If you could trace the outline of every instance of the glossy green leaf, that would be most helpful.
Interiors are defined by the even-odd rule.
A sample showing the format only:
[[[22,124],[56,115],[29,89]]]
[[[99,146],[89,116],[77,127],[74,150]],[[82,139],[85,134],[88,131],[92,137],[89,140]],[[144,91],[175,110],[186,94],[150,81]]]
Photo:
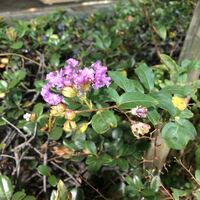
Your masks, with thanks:
[[[199,189],[194,192],[194,196],[196,197],[196,200],[200,200],[200,190]]]
[[[127,160],[121,158],[117,160],[117,164],[122,171],[128,171],[129,167],[129,164]]]
[[[60,54],[55,53],[51,56],[50,63],[51,65],[55,67],[58,67],[60,63]]]
[[[12,196],[12,200],[24,200],[25,196],[26,198],[26,193],[22,191],[21,191],[14,193],[14,195]]]
[[[196,169],[200,170],[200,145],[198,145],[196,150],[195,153],[195,159]]]
[[[163,92],[156,92],[158,93],[153,93],[150,95],[158,101],[157,107],[158,106],[160,108],[161,108],[169,112],[171,114],[169,115],[175,116],[177,112],[177,110],[172,103],[172,97],[169,93]]]
[[[172,81],[176,81],[178,77],[179,73],[179,67],[173,59],[167,55],[163,54],[160,54],[160,58],[163,64],[167,65],[166,66],[170,71],[170,77]]]
[[[165,87],[160,91],[166,92],[170,94],[175,95],[175,94],[180,95],[184,97],[189,96],[191,95],[193,91],[192,92],[191,86],[184,86],[175,85],[171,86],[167,86]]]
[[[23,127],[23,129],[26,133],[31,134],[33,134],[35,132],[35,128],[36,124],[35,122],[27,122]]]
[[[155,29],[157,34],[164,40],[166,40],[167,35],[167,31],[165,26],[159,25],[161,26],[156,27],[156,29]]]
[[[129,79],[126,77],[120,72],[116,71],[111,71],[113,72],[109,72],[109,75],[116,84],[126,92],[131,92],[136,91],[134,81],[133,81],[130,79]]]
[[[135,175],[133,178],[133,183],[135,187],[137,190],[141,190],[143,188],[143,184],[139,176]]]
[[[61,137],[63,133],[63,128],[59,127],[53,127],[53,128],[50,133],[49,135],[49,139],[52,140],[59,140]]]
[[[119,99],[118,105],[119,107],[125,109],[129,109],[133,108],[137,106],[141,106],[148,107],[153,106],[158,104],[158,101],[154,98],[149,95],[143,94],[139,92],[128,92],[130,93],[125,93],[120,96],[120,101]]]
[[[95,156],[88,156],[86,160],[86,163],[88,167],[87,166],[88,170],[93,171],[98,171],[102,165],[101,161]]]
[[[154,108],[149,108],[148,111],[148,115],[147,116],[151,123],[155,126],[160,122],[160,115],[156,109]]]
[[[21,81],[25,78],[26,74],[27,73],[23,70],[20,70],[16,71],[16,72],[12,74],[12,79],[8,86],[10,90],[12,88],[13,88]]]
[[[178,121],[180,122],[179,123],[175,122],[169,122],[162,128],[161,133],[162,136],[168,146],[173,149],[181,150],[185,148],[189,141],[194,139],[196,135],[197,134],[195,129],[191,122],[187,121],[189,120],[182,119]]]
[[[21,41],[16,41],[18,42],[14,42],[11,46],[12,49],[17,49],[15,50],[20,49],[21,49],[23,45],[23,42]]]
[[[106,132],[110,129],[116,127],[117,127],[117,120],[113,112],[108,110],[100,112],[99,112],[95,114],[92,118],[92,126],[95,131],[100,134],[102,134]]]
[[[50,175],[49,177],[48,175],[48,181],[51,186],[55,187],[57,184],[57,179],[54,175]]]
[[[96,155],[97,153],[97,151],[95,143],[91,141],[85,141],[85,146],[84,144],[85,148],[86,149],[92,154]]]
[[[3,200],[10,200],[12,196],[13,192],[13,186],[10,180],[7,176],[1,175],[0,176],[0,199]]]
[[[196,179],[199,183],[200,185],[200,170],[196,170],[195,173],[195,177]]]
[[[139,79],[144,86],[148,91],[151,91],[154,87],[154,74],[151,68],[149,67],[144,63],[142,64],[140,64],[139,67],[138,66],[135,70],[135,74],[136,73]]]
[[[193,117],[193,113],[191,111],[187,109],[183,110],[178,116],[181,118],[183,118],[188,119]]]
[[[34,107],[33,109],[33,113],[35,113],[37,118],[38,118],[42,115],[44,106],[42,103],[37,103]]]
[[[159,176],[157,175],[158,176],[154,176],[151,181],[150,186],[150,188],[156,192],[158,192],[161,185],[161,181]]]
[[[29,195],[27,196],[22,200],[35,200],[37,199],[33,196]]]
[[[8,84],[5,80],[0,80],[0,92],[5,92],[7,90]]]
[[[172,194],[174,198],[174,200],[180,200],[180,197],[186,197],[187,196],[187,192],[183,190],[172,188],[173,193]]]
[[[50,170],[48,166],[44,165],[39,165],[37,169],[40,174],[44,176],[49,176],[50,174]]]
[[[119,95],[116,90],[110,87],[109,88],[108,87],[106,91],[107,93],[109,98],[113,101],[117,103],[119,100]]]

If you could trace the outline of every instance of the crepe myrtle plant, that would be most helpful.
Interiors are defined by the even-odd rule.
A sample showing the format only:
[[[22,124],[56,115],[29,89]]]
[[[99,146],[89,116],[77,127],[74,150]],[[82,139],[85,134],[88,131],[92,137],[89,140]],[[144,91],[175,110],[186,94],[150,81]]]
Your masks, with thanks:
[[[120,71],[112,71],[108,72],[108,68],[98,60],[89,67],[83,67],[81,63],[75,59],[71,58],[66,61],[66,65],[62,68],[56,71],[51,72],[46,75],[46,82],[41,90],[41,94],[45,102],[50,106],[50,110],[47,123],[43,123],[42,131],[46,131],[50,138],[54,138],[55,133],[57,139],[61,138],[63,134],[60,129],[62,127],[65,133],[69,135],[75,133],[84,134],[90,125],[97,134],[106,134],[111,129],[116,128],[121,121],[125,121],[129,123],[133,135],[138,139],[145,137],[151,139],[153,133],[157,128],[161,129],[161,134],[168,146],[173,149],[181,149],[185,148],[189,141],[194,139],[197,131],[189,120],[193,115],[187,104],[188,97],[192,97],[194,101],[197,101],[195,94],[199,86],[199,82],[187,83],[187,73],[193,65],[183,62],[181,67],[176,64],[168,55],[161,54],[162,65],[156,66],[169,74],[168,84],[162,83],[162,87],[154,87],[155,79],[153,69],[141,62],[135,70],[135,74],[130,79],[126,77],[126,72]],[[25,117],[28,120],[32,117],[26,114]],[[59,134],[54,132],[59,130]]]
[[[156,134],[160,134],[169,148],[179,150],[184,149],[190,140],[195,139],[196,133],[195,126],[188,120],[194,116],[191,110],[195,110],[199,106],[199,102],[197,92],[200,86],[199,81],[187,82],[187,73],[192,70],[199,69],[199,62],[186,60],[182,62],[180,66],[166,54],[160,54],[161,64],[150,67],[143,63],[138,63],[133,73],[129,74],[125,71],[111,71],[99,61],[94,62],[91,66],[85,67],[83,63],[71,58],[68,59],[64,67],[47,74],[44,83],[41,88],[40,93],[44,100],[45,104],[41,102],[34,105],[32,112],[28,112],[24,114],[24,120],[20,120],[16,127],[24,130],[28,135],[32,135],[40,137],[47,136],[49,141],[55,141],[57,145],[50,148],[52,153],[60,158],[67,159],[74,162],[78,161],[84,162],[88,171],[95,172],[99,171],[103,167],[118,167],[120,170],[128,172],[123,179],[127,186],[125,190],[127,196],[142,197],[147,195],[144,190],[148,187],[155,192],[157,192],[161,184],[160,180],[158,176],[151,175],[150,185],[143,183],[139,176],[131,173],[135,160],[135,153],[139,153],[135,141],[145,140],[145,144],[154,138]],[[49,184],[54,187],[59,183],[52,171],[45,165],[39,165],[37,169],[43,176],[47,176]],[[1,93],[8,95],[14,83],[10,80],[6,80],[7,85],[1,89]],[[160,83],[154,73],[160,70],[163,71],[166,78]],[[22,70],[15,74],[17,78],[17,84],[27,76]],[[139,182],[138,190],[134,190],[136,181]],[[117,142],[110,142],[113,137]],[[192,103],[187,103],[190,98]],[[75,185],[80,186],[78,182]]]
[[[26,113],[24,117],[28,124],[23,127],[25,131],[32,124],[37,124],[38,134],[46,134],[50,140],[58,141],[59,146],[53,147],[52,153],[60,157],[74,161],[81,161],[85,162],[87,169],[92,172],[98,172],[103,166],[110,167],[118,167],[123,171],[129,171],[133,165],[130,156],[133,152],[135,147],[128,144],[131,142],[130,138],[137,141],[143,139],[147,141],[151,141],[155,138],[157,134],[161,135],[168,147],[172,149],[181,150],[185,148],[189,141],[195,139],[196,133],[196,129],[188,119],[194,117],[191,108],[199,105],[196,93],[199,87],[199,81],[187,82],[187,75],[188,71],[198,68],[199,64],[197,62],[185,60],[179,67],[175,61],[165,54],[160,55],[162,64],[154,66],[150,68],[144,63],[139,63],[132,75],[128,79],[126,71],[108,71],[108,67],[104,66],[99,60],[87,67],[75,59],[71,58],[66,61],[66,65],[58,70],[48,73],[44,84],[41,90],[41,95],[47,104],[48,111],[43,113],[43,104],[39,103],[34,106],[32,113]],[[159,175],[152,173],[148,184],[142,182],[141,177],[128,173],[124,179],[126,184],[125,191],[125,196],[132,197],[142,197],[146,195],[145,191],[147,188],[153,192],[152,195],[156,193],[162,185]],[[114,135],[115,130],[121,127],[123,137],[129,137],[129,143],[125,142],[123,144],[128,148],[114,146],[117,153],[114,153],[106,137],[122,137],[118,134]],[[154,71],[162,70],[167,78],[162,83],[156,84],[157,80],[154,75]],[[187,103],[190,96],[194,104]],[[37,169],[44,168],[44,165],[40,165]],[[53,184],[56,184],[56,177]],[[137,145],[133,141],[132,145]],[[52,184],[52,180],[48,183]]]

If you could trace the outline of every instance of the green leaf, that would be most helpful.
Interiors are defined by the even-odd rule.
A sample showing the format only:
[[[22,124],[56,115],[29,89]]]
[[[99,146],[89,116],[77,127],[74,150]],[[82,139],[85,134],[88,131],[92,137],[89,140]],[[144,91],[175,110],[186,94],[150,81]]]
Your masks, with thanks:
[[[196,165],[196,169],[199,169],[200,171],[200,145],[198,145],[196,150],[195,153],[195,159]]]
[[[100,155],[99,159],[102,165],[108,165],[112,163],[113,162],[112,157],[108,154],[106,153],[102,153],[104,154]]]
[[[117,127],[117,120],[113,112],[108,110],[100,112],[99,112],[95,114],[92,118],[92,126],[95,131],[100,134],[102,134],[106,132],[111,128]]]
[[[129,93],[125,93],[120,96],[120,101],[119,99],[118,105],[119,107],[125,109],[129,109],[133,108],[137,106],[141,106],[148,107],[153,106],[158,104],[158,101],[154,98],[149,95],[143,94],[139,92],[127,92]]]
[[[23,130],[27,133],[31,135],[32,134],[35,132],[35,128],[36,124],[35,122],[28,122],[23,126]]]
[[[126,92],[131,92],[136,91],[134,81],[125,77],[121,72],[115,71],[111,71],[113,72],[109,72],[109,75],[116,84]]]
[[[187,193],[186,191],[178,189],[172,188],[173,193],[172,194],[174,198],[174,200],[180,200],[179,196],[180,197],[186,197]]]
[[[199,189],[194,192],[194,196],[196,197],[196,200],[200,200],[200,190]]]
[[[59,180],[58,184],[57,185],[57,196],[56,200],[70,200],[69,196],[70,192],[68,191],[66,186],[65,185],[63,181]]]
[[[40,174],[44,176],[50,176],[50,170],[48,166],[46,165],[39,165],[37,169]]]
[[[13,88],[21,81],[25,78],[26,74],[27,73],[23,70],[19,70],[17,71],[13,74],[12,75],[12,79],[10,83],[9,84],[9,89]]]
[[[143,184],[139,176],[135,175],[133,178],[133,184],[136,189],[140,191],[143,187]]]
[[[7,90],[8,84],[5,80],[0,80],[0,92],[5,92]]]
[[[156,27],[156,29],[155,29],[157,34],[164,40],[165,40],[167,35],[167,31],[165,26],[159,25],[161,26]]]
[[[172,81],[176,81],[178,77],[179,73],[179,67],[174,60],[167,55],[163,54],[160,54],[160,58],[163,64],[167,65],[166,66],[170,71],[170,77]]]
[[[200,170],[196,170],[195,173],[195,177],[196,179],[199,183],[200,185]]]
[[[167,111],[171,114],[169,115],[175,116],[177,112],[177,110],[174,106],[172,102],[172,97],[169,93],[165,92],[157,92],[155,93],[151,93],[151,96],[157,100],[158,102],[157,107],[162,108],[162,109]]]
[[[7,176],[1,175],[0,176],[0,199],[3,200],[10,200],[12,196],[13,192],[13,186],[10,180]]]
[[[149,109],[148,110],[148,115],[147,116],[151,123],[155,126],[160,122],[160,115],[155,108],[151,108]]]
[[[21,49],[23,45],[23,42],[21,41],[16,41],[18,42],[14,42],[11,46],[12,49],[17,49],[15,50],[20,49]]]
[[[158,176],[154,176],[151,181],[150,186],[150,188],[156,192],[158,192],[159,189],[161,185],[161,181],[159,176],[157,175]]]
[[[95,156],[91,155],[93,156],[88,156],[86,160],[86,163],[88,167],[88,170],[93,171],[97,171],[101,168],[102,164],[100,160]]]
[[[183,118],[188,119],[193,117],[193,113],[191,111],[187,109],[183,110],[178,116],[181,118]]]
[[[24,200],[25,196],[26,198],[26,193],[22,191],[21,191],[14,193],[14,195],[12,196],[12,200]]]
[[[36,115],[37,120],[41,115],[42,115],[44,106],[42,103],[38,103],[34,106],[33,111],[33,113],[37,114]]]
[[[51,65],[55,67],[58,67],[60,63],[60,54],[55,53],[51,56],[50,63]]]
[[[193,93],[191,86],[184,86],[175,85],[171,86],[167,86],[160,91],[162,92],[166,92],[173,95],[176,94],[184,97],[189,96]]]
[[[108,87],[106,91],[108,95],[108,96],[112,101],[117,102],[119,101],[119,95],[116,90],[110,87],[109,88]]]
[[[117,160],[117,164],[122,171],[128,171],[129,167],[129,164],[127,160],[121,158]]]
[[[132,80],[133,84],[134,83],[136,91],[143,93],[144,93],[144,89],[141,83],[137,80]]]
[[[140,64],[139,67],[138,66],[135,70],[135,74],[136,73],[139,79],[144,86],[148,91],[151,91],[154,87],[154,74],[151,68],[149,67],[144,63],[142,64]]]
[[[57,179],[54,175],[50,175],[49,177],[48,175],[48,181],[51,186],[55,187],[57,183]]]
[[[96,155],[97,153],[97,151],[95,143],[91,141],[85,141],[85,146],[84,144],[85,148],[86,149],[92,154]]]
[[[33,196],[29,195],[25,197],[26,198],[22,200],[35,200],[37,199]]]
[[[185,148],[189,141],[194,139],[197,133],[192,123],[187,120],[183,119],[180,119],[179,121],[175,123],[173,122],[168,122],[162,129],[161,134],[166,143],[170,148],[174,149],[181,150]]]
[[[53,127],[53,128],[50,133],[49,135],[49,139],[52,140],[59,140],[61,137],[63,133],[63,129],[60,127]]]

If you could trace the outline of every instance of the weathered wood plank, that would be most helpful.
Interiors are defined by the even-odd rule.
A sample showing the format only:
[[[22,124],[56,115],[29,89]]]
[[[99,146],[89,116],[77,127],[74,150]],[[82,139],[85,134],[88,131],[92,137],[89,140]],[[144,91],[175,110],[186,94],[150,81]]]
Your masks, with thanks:
[[[194,11],[193,17],[189,27],[183,47],[179,58],[179,64],[182,60],[186,59],[195,60],[200,60],[200,0],[199,0]],[[198,79],[200,74],[200,72],[198,71],[193,71],[195,72],[191,72],[188,77],[188,81],[192,81]]]
[[[194,11],[194,12],[184,43],[179,59],[179,64],[182,60],[186,59],[195,60],[200,60],[200,0],[199,0]],[[145,158],[148,162],[143,165],[146,167],[156,167],[160,173],[165,163],[170,150],[168,146],[167,146],[159,133],[154,139],[151,143],[151,145],[145,157]],[[188,81],[191,81],[199,79],[200,72],[198,71],[192,71],[188,76]]]

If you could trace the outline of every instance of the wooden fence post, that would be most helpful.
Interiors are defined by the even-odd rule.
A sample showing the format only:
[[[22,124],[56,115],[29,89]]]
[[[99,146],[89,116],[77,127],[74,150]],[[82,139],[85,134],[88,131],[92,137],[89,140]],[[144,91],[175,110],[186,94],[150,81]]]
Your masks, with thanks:
[[[194,60],[200,60],[200,0],[199,0],[194,11],[193,17],[189,27],[183,47],[179,58],[179,63],[181,63],[181,61],[185,59]],[[150,149],[148,151],[145,157],[145,158],[148,162],[143,164],[146,167],[151,167],[149,168],[156,167],[159,171],[160,172],[161,171],[165,163],[170,150],[168,146],[165,143],[160,134],[161,133],[157,133],[157,135],[151,143]],[[198,69],[197,71],[193,71],[189,74],[188,75],[188,81],[192,81],[200,79],[199,78],[200,72]],[[151,162],[148,161],[153,161]]]

